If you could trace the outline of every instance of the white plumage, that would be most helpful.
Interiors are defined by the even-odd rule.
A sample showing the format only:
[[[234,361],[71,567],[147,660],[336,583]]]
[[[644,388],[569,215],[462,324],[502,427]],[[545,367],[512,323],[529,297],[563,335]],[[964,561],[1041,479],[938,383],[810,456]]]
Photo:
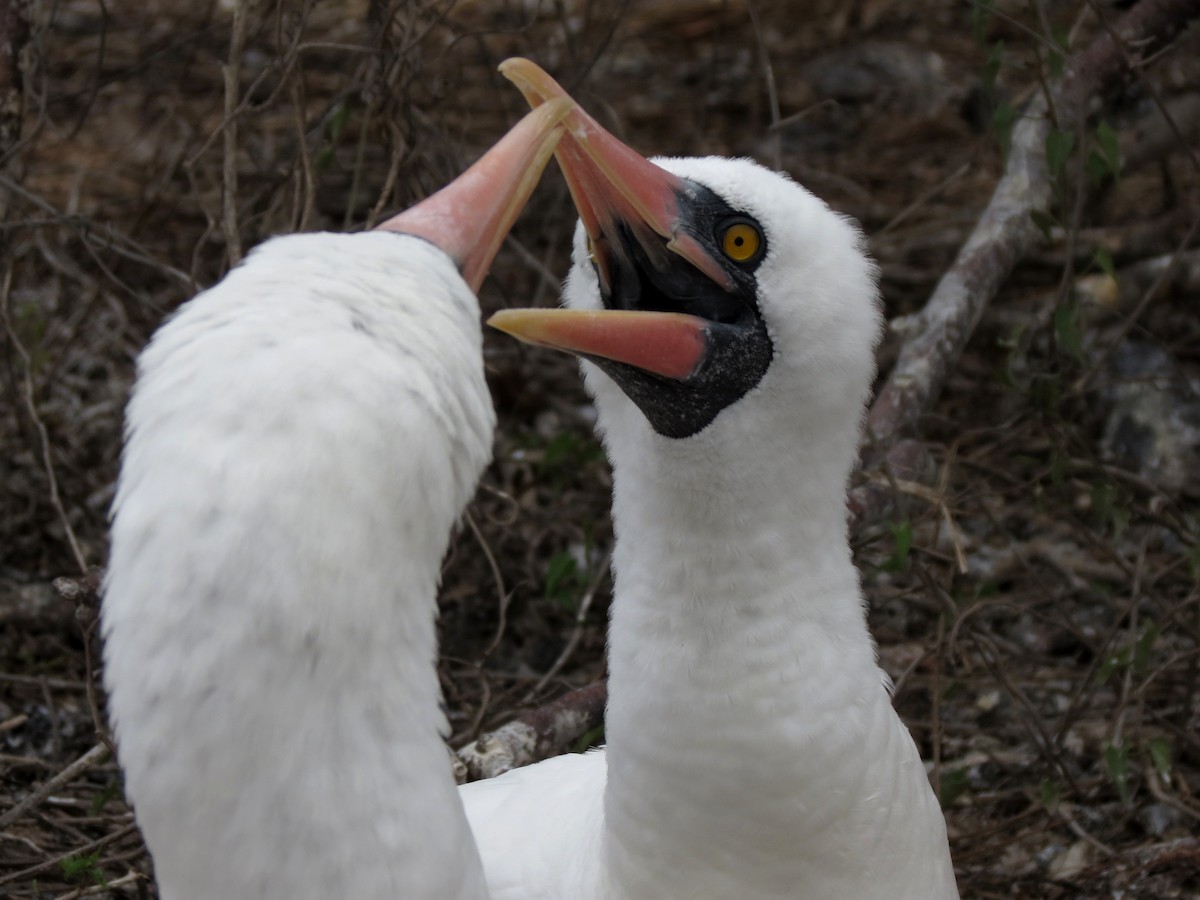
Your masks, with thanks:
[[[162,328],[140,360],[116,505],[104,611],[106,680],[128,786],[167,900],[202,898],[570,898],[870,898],[946,900],[957,896],[942,817],[913,742],[893,710],[870,636],[847,540],[844,495],[872,373],[880,321],[874,277],[857,229],[791,181],[742,160],[662,160],[662,165],[762,229],[767,253],[729,283],[753,285],[753,312],[768,338],[754,377],[711,409],[652,426],[645,412],[656,404],[587,362],[583,365],[614,471],[615,575],[606,751],[556,759],[455,791],[440,736],[433,597],[449,532],[489,455],[493,416],[482,375],[477,303],[451,258],[423,239],[389,233],[276,238]],[[603,306],[594,261],[608,253],[578,230],[565,301],[576,311]],[[630,255],[623,286],[671,310],[683,301],[640,277]],[[576,108],[568,119],[573,153],[594,138]],[[703,267],[705,249],[684,235],[669,244]],[[568,176],[603,182],[601,169],[581,174],[578,153]],[[650,237],[651,266],[672,264]]]
[[[772,249],[757,271],[760,307],[776,352],[761,382],[696,435],[679,440],[656,433],[636,404],[594,363],[582,364],[614,475],[615,583],[610,627],[606,765],[584,756],[572,797],[541,812],[527,800],[531,779],[512,772],[508,797],[503,779],[466,786],[463,794],[494,898],[827,898],[941,900],[957,897],[942,815],[913,741],[891,706],[886,675],[879,669],[848,544],[845,493],[874,367],[873,351],[880,325],[874,269],[863,255],[859,230],[792,181],[743,160],[709,159],[656,160],[665,169],[705,186],[761,224]],[[583,227],[578,230],[564,300],[571,309],[603,308]],[[513,831],[538,850],[525,853],[497,826],[502,819],[524,823]]]
[[[486,886],[448,761],[436,671],[435,594],[449,534],[491,453],[494,414],[483,374],[479,309],[473,293],[560,137],[564,104],[529,115],[452,185],[369,233],[296,235],[269,240],[219,284],[181,307],[140,356],[113,516],[103,611],[106,688],[130,798],[155,863],[160,891],[165,900],[483,898]]]
[[[379,232],[355,235],[313,234],[277,238],[263,245],[216,287],[194,299],[158,332],[140,360],[114,517],[104,611],[106,681],[129,794],[152,853],[163,898],[483,897],[482,877],[446,758],[435,668],[434,595],[450,531],[490,455],[494,415],[483,376],[478,305],[446,255],[420,238]]]
[[[641,159],[576,106],[556,153],[582,216],[564,295],[566,310],[514,310],[496,315],[491,323],[523,339],[579,353],[614,476],[614,596],[610,623],[606,761],[586,756],[578,764],[572,817],[555,805],[537,854],[519,854],[493,824],[517,813],[535,829],[538,811],[526,802],[531,778],[515,777],[506,799],[501,784],[471,786],[463,793],[494,897],[753,898],[948,900],[958,897],[942,814],[912,738],[891,706],[888,679],[879,667],[849,546],[845,494],[871,384],[881,320],[875,274],[858,228],[791,180],[742,159]],[[501,68],[534,106],[567,96],[551,78],[528,61],[510,59]]]

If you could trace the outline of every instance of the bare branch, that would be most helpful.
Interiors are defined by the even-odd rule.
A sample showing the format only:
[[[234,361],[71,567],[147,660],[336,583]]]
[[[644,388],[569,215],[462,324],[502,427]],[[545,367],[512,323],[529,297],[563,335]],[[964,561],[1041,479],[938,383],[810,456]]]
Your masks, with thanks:
[[[580,737],[602,724],[606,693],[606,682],[601,681],[569,693],[548,704],[538,708],[461,748],[456,755],[466,768],[468,781],[489,778],[562,752]]]
[[[1031,214],[1050,205],[1051,185],[1044,149],[1052,127],[1051,108],[1061,129],[1078,127],[1086,119],[1094,100],[1110,94],[1176,36],[1188,22],[1200,16],[1200,4],[1193,0],[1142,0],[1110,31],[1100,36],[1085,51],[1072,57],[1063,78],[1051,86],[1049,99],[1044,93],[1033,100],[1013,130],[1006,170],[980,220],[950,269],[945,273],[919,316],[917,333],[904,345],[894,368],[868,415],[868,434],[878,447],[887,445],[896,435],[911,431],[918,417],[932,405],[987,305],[1018,260],[1030,249],[1038,232]]]

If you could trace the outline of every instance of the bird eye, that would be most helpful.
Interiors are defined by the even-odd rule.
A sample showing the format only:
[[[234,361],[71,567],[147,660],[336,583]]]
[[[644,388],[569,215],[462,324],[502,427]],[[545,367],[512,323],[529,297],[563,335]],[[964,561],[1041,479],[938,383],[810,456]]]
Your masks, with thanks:
[[[762,234],[756,225],[748,221],[739,219],[722,227],[720,234],[722,250],[727,257],[734,262],[743,263],[754,261],[759,254],[762,247]]]

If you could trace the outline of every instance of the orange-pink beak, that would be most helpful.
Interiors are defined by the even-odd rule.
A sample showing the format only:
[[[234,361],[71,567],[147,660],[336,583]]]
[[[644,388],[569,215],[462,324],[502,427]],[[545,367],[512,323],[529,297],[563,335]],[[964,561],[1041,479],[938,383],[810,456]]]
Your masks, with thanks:
[[[454,260],[464,280],[474,292],[478,291],[504,239],[529,198],[563,133],[563,122],[574,106],[570,100],[562,99],[541,105],[527,115],[476,162],[451,183],[423,201],[380,224],[378,229],[412,234],[429,240]]]
[[[571,104],[563,123],[566,132],[554,151],[591,243],[597,274],[606,295],[612,287],[614,256],[626,252],[612,237],[621,227],[630,231],[646,254],[678,254],[723,289],[732,290],[734,285],[727,271],[684,227],[683,205],[692,191],[689,183],[649,161],[614,137],[573,101],[549,75],[529,60],[513,58],[502,63],[499,70],[520,89],[534,110],[562,100]],[[706,356],[708,321],[688,314],[646,311],[529,309],[500,311],[490,319],[489,324],[527,342],[621,362],[671,379],[684,380],[697,373]]]

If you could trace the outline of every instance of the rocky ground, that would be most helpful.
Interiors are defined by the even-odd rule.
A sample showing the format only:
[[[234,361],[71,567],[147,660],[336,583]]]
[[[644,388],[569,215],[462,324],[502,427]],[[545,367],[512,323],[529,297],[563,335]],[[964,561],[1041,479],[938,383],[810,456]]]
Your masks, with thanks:
[[[981,214],[1004,170],[1013,119],[1134,4],[923,0],[649,0],[611,4],[582,0],[353,0],[343,3],[150,0],[32,4],[28,36],[4,14],[0,68],[0,183],[3,346],[0,470],[0,894],[13,897],[154,896],[149,864],[103,741],[93,597],[65,598],[50,583],[105,564],[106,525],[134,356],[162,317],[271,233],[357,227],[424,196],[453,176],[522,114],[523,102],[494,69],[511,54],[533,57],[616,133],[644,153],[752,155],[786,171],[863,224],[880,267],[890,331],[880,351],[881,380],[921,320],[915,318]],[[1032,215],[1042,232],[990,301],[934,403],[909,430],[933,462],[916,474],[871,465],[859,479],[887,497],[855,526],[855,546],[883,664],[943,799],[963,897],[1200,897],[1200,699],[1200,266],[1195,229],[1200,217],[1200,40],[1194,32],[1150,60],[1080,123],[1056,122],[1044,150],[1053,190]],[[610,478],[572,362],[492,335],[485,352],[500,423],[495,456],[446,563],[442,597],[443,682],[456,745],[602,676],[611,529],[607,515]],[[481,292],[484,309],[555,302],[572,216],[561,178],[551,170]]]

